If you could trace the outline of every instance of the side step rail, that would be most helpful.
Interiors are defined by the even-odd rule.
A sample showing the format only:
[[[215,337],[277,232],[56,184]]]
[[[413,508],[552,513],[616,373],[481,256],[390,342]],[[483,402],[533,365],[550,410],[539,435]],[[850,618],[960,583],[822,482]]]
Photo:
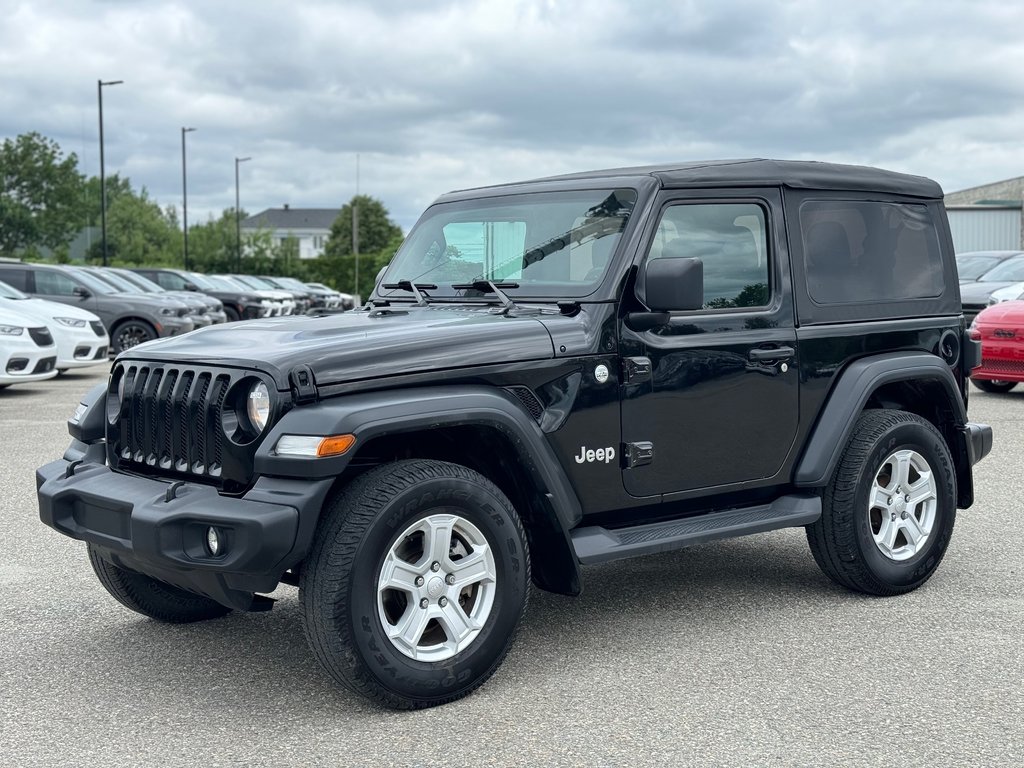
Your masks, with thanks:
[[[718,512],[682,519],[678,519],[624,528],[609,529],[599,526],[580,527],[572,531],[571,536],[577,557],[582,564],[603,562],[677,549],[720,539],[736,537],[790,527],[801,527],[817,521],[821,515],[821,500],[819,496],[803,495],[781,496],[770,504]]]

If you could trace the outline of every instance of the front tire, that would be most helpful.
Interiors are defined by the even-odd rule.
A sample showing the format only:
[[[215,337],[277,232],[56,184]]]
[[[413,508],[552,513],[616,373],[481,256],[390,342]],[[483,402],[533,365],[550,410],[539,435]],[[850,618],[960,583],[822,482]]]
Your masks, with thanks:
[[[820,568],[839,585],[871,595],[888,596],[910,592],[928,580],[942,559],[954,528],[956,510],[955,471],[946,441],[933,425],[915,414],[892,410],[869,410],[861,414],[824,494],[821,519],[806,528],[811,551]]]
[[[305,633],[315,656],[334,678],[352,690],[389,707],[413,710],[458,700],[484,683],[503,661],[527,603],[530,579],[529,553],[520,519],[504,494],[484,476],[460,465],[437,461],[411,460],[382,465],[358,477],[325,508],[313,549],[301,570],[300,591]]]
[[[121,604],[138,613],[165,623],[188,623],[218,618],[228,614],[231,609],[203,596],[186,591],[139,573],[121,568],[108,561],[90,544],[87,549],[91,565],[102,586]]]
[[[116,326],[111,334],[111,342],[114,347],[115,353],[119,353],[145,342],[157,338],[157,332],[148,322],[132,319],[123,321]]]

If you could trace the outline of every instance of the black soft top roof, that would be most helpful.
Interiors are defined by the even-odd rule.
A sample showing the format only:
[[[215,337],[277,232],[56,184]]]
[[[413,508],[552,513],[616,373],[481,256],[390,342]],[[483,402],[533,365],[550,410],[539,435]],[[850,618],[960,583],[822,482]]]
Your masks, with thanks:
[[[879,192],[939,200],[944,196],[941,187],[931,179],[869,167],[810,161],[795,161],[760,159],[739,159],[675,163],[592,171],[536,179],[502,187],[551,182],[594,181],[606,178],[611,181],[625,177],[654,177],[663,187],[718,186],[782,186],[805,189]]]

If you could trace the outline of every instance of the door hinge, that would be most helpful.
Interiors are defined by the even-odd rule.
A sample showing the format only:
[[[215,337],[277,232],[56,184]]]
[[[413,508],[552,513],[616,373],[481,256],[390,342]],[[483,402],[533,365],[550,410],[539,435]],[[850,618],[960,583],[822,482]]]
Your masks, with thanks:
[[[652,463],[654,458],[654,447],[652,442],[648,441],[640,441],[642,442],[628,443],[623,444],[622,456],[625,464],[625,468],[633,468],[648,465]]]
[[[627,357],[622,359],[622,380],[625,385],[634,384],[651,379],[652,367],[651,360],[647,357]]]

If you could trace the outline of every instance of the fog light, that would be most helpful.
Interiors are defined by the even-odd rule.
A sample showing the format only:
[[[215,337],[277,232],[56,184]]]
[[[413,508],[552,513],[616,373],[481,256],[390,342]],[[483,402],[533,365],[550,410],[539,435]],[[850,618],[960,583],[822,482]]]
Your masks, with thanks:
[[[210,554],[214,556],[219,556],[221,549],[221,544],[220,535],[217,529],[211,526],[207,529],[206,539],[207,547]]]

